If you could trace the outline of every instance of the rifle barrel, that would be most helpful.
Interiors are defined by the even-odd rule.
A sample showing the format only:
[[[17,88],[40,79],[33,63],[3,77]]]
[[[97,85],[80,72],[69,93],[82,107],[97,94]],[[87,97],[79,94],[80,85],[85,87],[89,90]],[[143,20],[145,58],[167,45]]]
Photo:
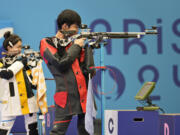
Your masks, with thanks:
[[[125,38],[139,38],[144,35],[149,34],[157,34],[157,32],[155,31],[148,31],[146,32],[83,32],[81,33],[81,37],[85,38],[92,39],[99,37],[106,38],[106,39],[110,39]]]

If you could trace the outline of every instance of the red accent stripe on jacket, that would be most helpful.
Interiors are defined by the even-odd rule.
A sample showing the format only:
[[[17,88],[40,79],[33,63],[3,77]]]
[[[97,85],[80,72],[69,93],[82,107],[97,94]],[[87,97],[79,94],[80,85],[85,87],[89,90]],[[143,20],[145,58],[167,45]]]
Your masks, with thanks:
[[[40,45],[41,43],[40,48],[40,53],[44,60],[47,65],[48,61],[44,58],[44,52],[47,47],[53,55],[57,52],[57,49],[52,46],[48,44],[46,40],[48,39],[45,38],[41,40]]]
[[[66,120],[64,121],[54,121],[54,123],[52,124],[64,123],[72,121],[70,120]]]
[[[72,68],[77,81],[78,90],[80,95],[80,102],[82,109],[84,113],[86,112],[86,108],[87,96],[87,88],[85,78],[80,68],[78,59],[75,59],[74,63],[72,64]]]
[[[86,108],[87,96],[87,90],[86,81],[84,76],[81,70],[78,59],[76,58],[72,65],[72,69],[77,81],[77,84],[80,97],[80,102],[82,109],[84,113],[86,112]],[[85,51],[83,50],[82,49],[81,54],[80,61],[84,61],[85,55]],[[66,48],[66,52],[67,50],[72,44],[69,44]]]
[[[83,48],[80,54],[80,62],[83,62],[85,59],[85,50]]]

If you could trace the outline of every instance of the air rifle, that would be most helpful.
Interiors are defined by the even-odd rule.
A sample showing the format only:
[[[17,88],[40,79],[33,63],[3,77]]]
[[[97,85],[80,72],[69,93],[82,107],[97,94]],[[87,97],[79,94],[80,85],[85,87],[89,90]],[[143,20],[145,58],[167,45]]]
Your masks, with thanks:
[[[140,38],[145,35],[151,35],[158,34],[157,29],[158,28],[154,26],[150,29],[145,29],[145,31],[143,32],[91,32],[90,33],[91,29],[87,28],[87,25],[82,25],[80,34],[75,34],[75,31],[62,31],[60,32],[64,35],[65,39],[60,40],[60,44],[63,46],[67,46],[70,42],[72,42],[76,39],[80,38],[84,38],[88,39],[88,44],[94,47],[94,48],[98,48],[101,46],[99,45],[101,42],[106,43],[105,39],[116,39],[133,38]]]
[[[23,53],[21,53],[17,51],[5,52],[1,52],[3,53],[1,54],[6,56],[2,58],[3,65],[9,65],[13,64],[16,60],[20,60],[24,57],[28,58],[27,59],[27,66],[29,66],[31,68],[36,66],[38,61],[41,59],[40,52],[35,51],[31,49],[29,45],[24,46],[22,47],[23,51]]]

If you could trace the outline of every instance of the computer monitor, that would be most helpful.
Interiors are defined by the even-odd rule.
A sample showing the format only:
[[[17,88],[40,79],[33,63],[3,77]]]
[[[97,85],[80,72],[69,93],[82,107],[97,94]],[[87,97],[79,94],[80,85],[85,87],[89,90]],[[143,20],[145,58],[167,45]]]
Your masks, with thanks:
[[[155,82],[145,82],[141,89],[139,90],[135,97],[136,100],[146,100],[149,96],[153,90],[155,86]]]
[[[146,82],[138,92],[135,97],[135,99],[140,101],[145,102],[142,104],[144,105],[140,107],[136,107],[137,110],[142,111],[140,110],[146,111],[144,110],[149,111],[158,110],[161,108],[159,107],[154,104],[152,104],[152,102],[149,96],[155,87],[155,82]],[[146,102],[147,105],[144,104]]]

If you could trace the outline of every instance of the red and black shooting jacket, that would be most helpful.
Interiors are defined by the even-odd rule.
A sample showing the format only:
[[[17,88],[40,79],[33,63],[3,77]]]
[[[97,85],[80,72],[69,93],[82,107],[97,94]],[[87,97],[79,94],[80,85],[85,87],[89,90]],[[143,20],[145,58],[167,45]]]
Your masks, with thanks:
[[[57,115],[70,115],[74,114],[85,113],[86,111],[87,94],[88,76],[89,73],[94,74],[92,70],[88,70],[89,66],[94,66],[94,62],[92,54],[92,50],[90,51],[85,51],[88,49],[83,49],[83,48],[76,44],[72,44],[72,43],[65,47],[63,46],[57,45],[59,44],[59,40],[55,37],[51,37],[49,38],[45,38],[41,40],[40,45],[40,51],[41,55],[43,58],[54,78],[56,83],[56,91],[54,96],[56,111]],[[89,58],[91,59],[89,62]]]

